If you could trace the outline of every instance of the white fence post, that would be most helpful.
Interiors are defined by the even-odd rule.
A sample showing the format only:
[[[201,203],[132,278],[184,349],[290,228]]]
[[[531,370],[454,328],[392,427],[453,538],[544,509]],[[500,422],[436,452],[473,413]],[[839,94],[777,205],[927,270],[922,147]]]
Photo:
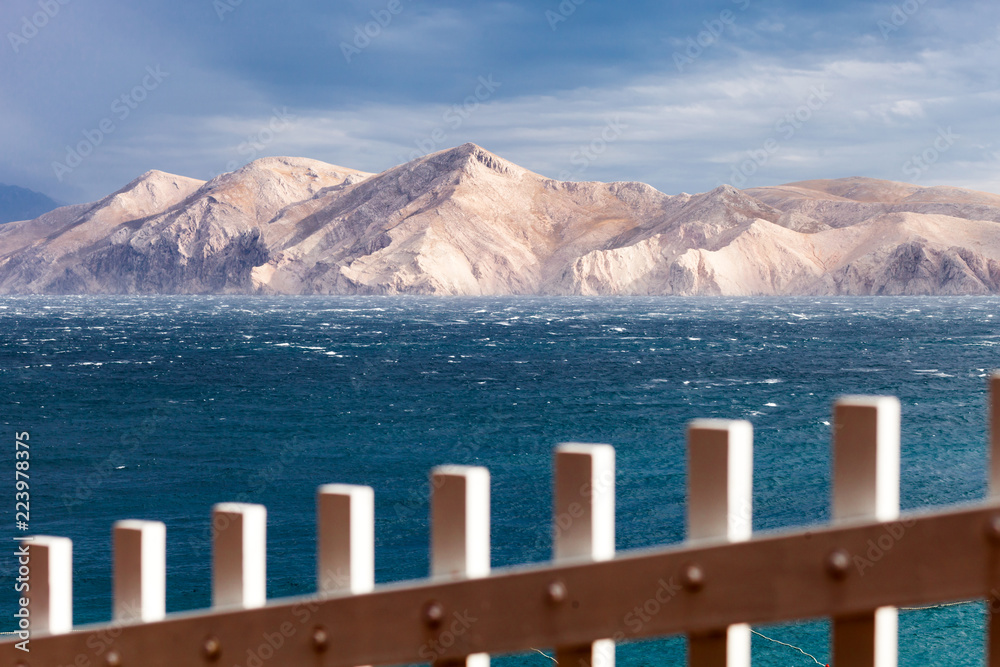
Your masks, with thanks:
[[[992,499],[1000,499],[1000,372],[994,372],[990,379],[988,418],[990,438],[990,479],[989,494]]]
[[[746,421],[714,420],[695,420],[688,425],[688,541],[717,540],[736,542],[750,539],[752,528],[752,495],[753,473],[752,443],[753,435],[752,425]],[[693,667],[751,667],[751,633],[749,624],[735,624],[717,631],[689,635],[689,664]]]
[[[834,411],[833,522],[872,521],[888,522],[899,517],[900,436],[900,403],[896,397],[845,396],[836,401]],[[897,663],[898,641],[898,620],[896,607],[883,607],[871,612],[845,617],[835,617],[832,621],[832,648],[833,664],[855,667],[895,667]]]
[[[490,475],[487,468],[473,466],[439,466],[433,470],[431,478],[431,575],[435,577],[476,578],[488,576],[490,571]],[[477,653],[458,660],[438,660],[433,663],[439,666],[489,667],[490,659],[488,653]]]
[[[213,606],[251,608],[264,606],[266,602],[266,509],[263,505],[238,503],[220,503],[213,507]]]
[[[123,520],[115,523],[113,529],[114,572],[113,591],[113,618],[117,621],[150,622],[160,620],[165,617],[166,547],[166,528],[164,523],[157,521]]]
[[[374,492],[371,487],[339,484],[328,484],[319,487],[317,494],[318,543],[317,562],[318,591],[323,594],[346,592],[356,594],[370,592],[374,587]]]
[[[27,545],[29,563],[18,563],[29,567],[30,587],[24,595],[27,599],[32,634],[44,634],[55,635],[67,633],[72,630],[72,542],[69,538],[48,536],[36,536],[30,540],[21,541],[21,547]]]
[[[989,463],[990,471],[989,498],[994,501],[1000,500],[1000,372],[994,372],[991,376],[989,386],[989,399],[988,415],[990,446]],[[1000,667],[1000,590],[993,588],[986,600],[989,613],[987,648],[988,659],[987,663],[989,667]]]
[[[558,446],[555,453],[554,558],[555,563],[576,560],[603,561],[613,559],[615,552],[615,450],[612,446],[569,443]],[[615,643],[609,639],[600,639],[590,644],[579,646],[556,646],[556,662],[565,667],[615,667]]]

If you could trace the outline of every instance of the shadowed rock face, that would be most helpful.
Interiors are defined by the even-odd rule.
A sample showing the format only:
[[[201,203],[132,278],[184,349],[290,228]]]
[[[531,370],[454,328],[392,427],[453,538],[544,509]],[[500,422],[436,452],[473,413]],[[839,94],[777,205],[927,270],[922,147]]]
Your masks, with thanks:
[[[0,224],[9,222],[30,219],[41,215],[58,207],[58,203],[45,195],[25,188],[7,185],[0,183]]]
[[[151,171],[98,203],[60,208],[33,220],[0,226],[0,293],[61,293],[502,294],[675,294],[696,295],[867,294],[983,294],[1000,292],[1000,196],[956,188],[928,187],[859,178],[804,182],[741,191],[726,185],[704,194],[668,196],[642,183],[562,183],[530,172],[475,145],[464,144],[373,175],[302,158],[265,158],[207,182]]]

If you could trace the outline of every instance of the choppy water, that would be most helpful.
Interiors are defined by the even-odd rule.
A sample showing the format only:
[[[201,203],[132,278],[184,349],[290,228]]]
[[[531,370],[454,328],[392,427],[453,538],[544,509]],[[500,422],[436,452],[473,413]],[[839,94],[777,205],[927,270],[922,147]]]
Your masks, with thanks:
[[[120,518],[159,519],[168,526],[168,611],[209,606],[209,517],[212,504],[237,498],[267,505],[269,513],[269,597],[302,594],[314,589],[314,488],[332,482],[368,484],[376,488],[377,580],[417,579],[427,573],[427,471],[441,462],[486,465],[493,475],[493,566],[545,560],[549,553],[551,448],[560,441],[608,442],[617,448],[618,549],[680,541],[684,531],[684,425],[696,417],[749,418],[755,427],[755,531],[828,520],[830,415],[833,398],[844,393],[897,394],[903,403],[902,503],[905,509],[982,498],[986,476],[985,392],[987,371],[1000,365],[1000,300],[993,298],[810,299],[498,298],[7,297],[0,299],[0,384],[6,440],[24,430],[31,432],[32,532],[65,535],[74,539],[76,623],[110,618],[110,528]],[[972,605],[901,614],[900,665],[982,665],[982,607]],[[621,665],[667,665],[683,658],[683,640],[619,646]],[[825,625],[813,623],[759,630],[829,660]],[[806,656],[755,637],[754,665],[814,665]],[[0,509],[2,532],[14,536],[13,489]],[[3,619],[14,612],[13,587],[2,586]],[[13,559],[0,561],[0,580],[13,581]],[[548,664],[534,654],[509,659],[518,664]]]

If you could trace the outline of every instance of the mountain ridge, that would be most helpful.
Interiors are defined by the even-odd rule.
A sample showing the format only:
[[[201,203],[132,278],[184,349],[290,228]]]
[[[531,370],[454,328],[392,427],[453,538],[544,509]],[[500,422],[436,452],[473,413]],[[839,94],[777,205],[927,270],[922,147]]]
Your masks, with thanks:
[[[374,174],[303,158],[268,156],[206,182],[152,170],[97,202],[57,209],[32,220],[0,226],[0,293],[187,293],[500,295],[504,294],[713,295],[851,294],[987,294],[1000,292],[1000,195],[944,186],[927,187],[860,177],[807,181],[741,190],[725,184],[705,193],[668,195],[639,182],[561,182],[533,172],[469,142]]]
[[[60,206],[60,203],[44,194],[20,186],[0,184],[0,224],[16,221],[33,219]]]

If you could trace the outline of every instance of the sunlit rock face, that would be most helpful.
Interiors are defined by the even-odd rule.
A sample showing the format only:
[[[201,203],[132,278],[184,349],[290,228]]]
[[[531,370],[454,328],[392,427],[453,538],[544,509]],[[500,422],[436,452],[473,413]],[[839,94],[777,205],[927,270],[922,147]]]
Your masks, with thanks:
[[[560,182],[538,175],[470,143],[409,162],[376,175],[302,158],[263,158],[208,182],[152,171],[98,202],[61,208],[34,220],[0,226],[0,293],[195,293],[491,295],[514,294],[655,295],[986,294],[1000,292],[1000,196],[956,188],[928,187],[860,178],[802,182],[740,191],[728,185],[703,194],[666,195],[643,183]]]

